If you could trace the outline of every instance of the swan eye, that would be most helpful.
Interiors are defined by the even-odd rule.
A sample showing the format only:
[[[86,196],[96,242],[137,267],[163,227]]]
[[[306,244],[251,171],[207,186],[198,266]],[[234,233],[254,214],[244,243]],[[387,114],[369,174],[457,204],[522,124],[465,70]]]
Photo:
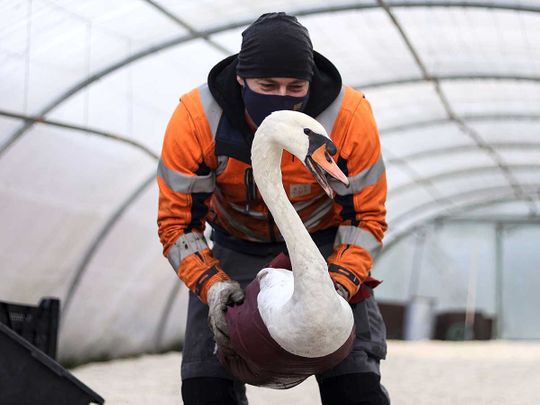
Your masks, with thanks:
[[[304,134],[309,135],[313,132],[308,128],[304,128]]]

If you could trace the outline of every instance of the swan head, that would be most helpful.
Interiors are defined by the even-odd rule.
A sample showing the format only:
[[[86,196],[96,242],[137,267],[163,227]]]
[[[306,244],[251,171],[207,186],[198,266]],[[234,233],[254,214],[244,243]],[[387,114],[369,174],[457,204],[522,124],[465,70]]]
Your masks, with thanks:
[[[346,176],[336,164],[331,156],[336,155],[337,149],[322,125],[313,118],[301,112],[288,110],[280,110],[272,113],[265,118],[257,130],[255,136],[272,136],[273,141],[302,161],[329,197],[333,197],[333,191],[326,177],[326,173],[349,187],[349,182]]]

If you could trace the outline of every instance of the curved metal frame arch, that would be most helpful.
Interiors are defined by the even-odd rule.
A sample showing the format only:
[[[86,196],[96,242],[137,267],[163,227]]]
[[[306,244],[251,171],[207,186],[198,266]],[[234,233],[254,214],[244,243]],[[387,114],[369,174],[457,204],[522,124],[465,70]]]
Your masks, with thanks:
[[[485,205],[491,205],[491,201],[501,195],[512,195],[510,186],[491,186],[493,187],[480,188],[452,194],[449,196],[453,201],[453,207],[446,207],[439,209],[440,212],[445,211],[450,214],[464,208],[481,207]],[[428,210],[433,208],[436,209],[440,207],[440,203],[436,201],[427,201],[409,209],[390,221],[389,221],[395,228],[400,223],[410,218],[415,212]],[[528,195],[539,199],[539,191],[536,185],[529,185],[525,188],[528,190]],[[472,201],[460,204],[459,200],[466,201],[479,194],[482,196]],[[426,220],[430,220],[435,217],[441,216],[439,212],[428,216],[429,219],[422,219],[422,221]],[[514,196],[508,201],[519,201],[526,202],[526,200]],[[412,221],[411,224],[414,224],[418,221]]]
[[[67,90],[63,94],[52,100],[38,113],[37,117],[42,118],[67,99],[101,78],[127,65],[145,57],[177,45],[200,38],[204,39],[223,32],[249,25],[252,19],[226,24],[202,31],[192,30],[191,35],[182,35],[144,49],[97,72]],[[493,9],[539,13],[540,7],[526,6],[511,4],[487,4],[480,2],[441,2],[435,3],[424,1],[415,2],[403,1],[387,1],[385,5],[394,8],[431,7],[470,8]],[[329,6],[292,11],[290,13],[299,16],[305,16],[337,12],[352,11],[366,9],[378,9],[382,5],[374,4],[360,4],[352,3],[339,6]],[[0,145],[0,158],[11,145],[33,125],[27,123],[13,133],[4,144]]]
[[[421,184],[434,199],[434,200],[441,201],[448,200],[447,196],[440,198],[437,190],[429,179],[424,178],[415,171],[409,164],[408,160],[402,157],[390,158],[390,159],[394,164],[399,165],[401,170],[405,171],[410,178],[414,180],[408,184]],[[381,129],[381,137],[389,132],[400,130],[409,130],[420,127],[439,126],[445,124],[453,125],[456,123],[450,118],[445,118],[426,121],[415,122],[397,127],[385,129]],[[501,118],[508,120],[510,119],[519,120],[523,119],[530,120],[540,119],[540,116],[524,114],[520,115],[511,115],[503,116],[499,115],[490,115],[472,116],[462,117],[468,121],[501,120]],[[531,212],[535,210],[536,208],[531,202],[530,207]],[[475,147],[471,147],[471,149],[476,148],[480,150],[486,150],[476,145]]]
[[[471,167],[453,171],[446,171],[423,179],[433,185],[437,181],[450,179],[474,175],[479,175],[494,172],[496,173],[493,166],[478,166],[476,167]],[[396,196],[406,192],[413,187],[414,184],[419,184],[416,182],[408,182],[392,189],[392,198],[396,198]],[[527,170],[531,169],[540,170],[540,163],[538,164],[508,165],[511,168],[517,170]],[[540,180],[538,184],[540,187]]]
[[[100,247],[102,243],[122,216],[136,199],[140,197],[147,188],[149,186],[155,182],[155,173],[153,173],[148,177],[117,207],[91,242],[76,270],[65,297],[62,312],[62,317],[65,317],[65,315],[69,309],[74,295],[93,257]]]
[[[181,27],[185,29],[192,35],[197,35],[198,31],[189,24],[167,9],[161,5],[152,0],[143,0],[148,4],[162,14],[173,21]],[[208,36],[200,37],[206,41],[206,42],[217,50],[227,54],[231,52]]]
[[[516,198],[513,192],[509,186],[503,186],[501,187],[494,187],[483,189],[479,189],[451,195],[450,198],[455,199],[465,199],[478,193],[484,191],[506,191],[492,197],[483,196],[480,200],[467,203],[455,203],[455,207],[451,208],[445,207],[439,211],[446,211],[450,214],[455,211],[471,208],[475,208],[487,206],[502,202],[520,201],[527,204],[528,200]],[[397,231],[388,242],[384,242],[384,248],[381,252],[381,256],[385,254],[398,242],[421,223],[426,223],[434,220],[442,216],[446,217],[449,215],[443,215],[439,212],[435,212],[427,217],[417,221],[414,221],[409,225]],[[415,207],[401,214],[390,222],[391,226],[395,226],[405,219],[410,217],[415,211],[440,207],[440,203],[434,201],[430,201]],[[529,197],[536,197],[536,201],[540,201],[540,190],[533,188],[527,193]]]
[[[450,155],[473,151],[479,151],[478,147],[470,145],[459,145],[450,147],[430,149],[417,152],[402,156],[398,160],[403,160],[408,162],[425,159],[436,158],[446,155]],[[528,143],[522,142],[491,142],[489,143],[497,149],[520,150],[540,149],[540,142],[532,142]],[[385,159],[385,162],[389,164],[394,164],[394,159]]]
[[[400,132],[401,137],[404,132],[419,128],[437,126],[455,123],[450,118],[437,118],[430,120],[413,122],[385,128],[380,128],[379,130],[381,137],[387,135]],[[482,114],[480,115],[465,115],[461,117],[464,121],[470,122],[481,121],[535,121],[540,120],[540,114]]]
[[[141,51],[98,72],[71,88],[45,106],[40,112],[37,119],[41,119],[52,110],[67,99],[92,83],[126,65],[144,57],[168,48],[198,38],[206,38],[218,33],[244,26],[252,22],[250,20],[225,25],[208,30],[192,33],[192,35],[177,37]],[[459,3],[441,2],[437,3],[419,2],[387,1],[385,7],[446,7],[479,8],[509,10],[533,12],[540,12],[540,7],[536,7],[498,4],[488,4],[477,2],[467,2]],[[324,7],[315,9],[299,10],[293,13],[299,16],[304,16],[316,14],[374,8],[378,8],[381,4],[377,5],[373,4],[367,5],[352,4],[336,7]],[[34,124],[27,122],[10,136],[7,142],[0,146],[0,158],[11,145],[25,133]],[[111,230],[106,227],[112,227],[118,218],[139,194],[134,192],[124,203],[117,212],[119,216],[114,215],[107,223],[103,230],[101,236],[105,235]],[[92,247],[85,259],[90,260],[100,243],[96,242]],[[147,184],[146,180],[140,189],[143,190]],[[98,236],[97,240],[102,238]]]
[[[56,121],[19,114],[8,112],[0,109],[0,116],[22,120],[30,124],[40,124],[52,126],[64,129],[68,129],[88,134],[95,135],[126,144],[136,148],[140,150],[153,159],[158,161],[159,156],[147,147],[140,143],[131,139],[105,131],[66,123],[58,121]]]
[[[433,81],[455,81],[482,80],[521,81],[540,82],[540,76],[515,75],[501,74],[472,74],[435,75],[431,76]],[[410,77],[412,78],[407,78],[377,82],[366,82],[368,83],[352,86],[359,90],[393,86],[398,86],[430,82],[423,77]]]
[[[356,4],[303,10],[299,10],[293,13],[300,16],[332,12],[347,11],[381,7],[385,10],[396,26],[421,69],[424,73],[424,80],[434,81],[429,75],[399,24],[391,12],[389,7],[458,7],[483,8],[540,12],[540,7],[527,7],[512,5],[491,5],[469,2],[465,4],[444,2],[435,3],[417,2],[416,3],[395,1],[386,2],[379,0],[379,4],[360,5]],[[149,48],[131,56],[95,74],[72,88],[48,105],[39,115],[41,117],[50,111],[66,99],[91,83],[116,70],[143,57],[175,45],[197,38],[209,38],[210,35],[247,25],[252,21],[242,21],[208,30],[197,32],[188,27],[191,31],[191,35],[179,37]],[[32,124],[27,123],[12,135],[0,149],[0,157],[10,145],[24,133]],[[510,173],[503,169],[511,184],[513,182]],[[474,140],[480,138],[470,134],[474,131],[466,131]],[[449,119],[456,121],[456,117],[449,113]],[[504,169],[500,162],[496,158],[496,163],[500,168]]]
[[[160,316],[156,329],[154,340],[155,350],[158,351],[160,350],[162,341],[164,336],[167,324],[170,318],[171,310],[181,290],[180,283],[176,282],[173,285],[168,295],[163,309]]]
[[[475,129],[468,126],[458,114],[453,109],[447,96],[443,90],[440,81],[434,80],[426,65],[396,16],[395,16],[390,4],[383,0],[377,0],[377,2],[383,9],[395,27],[409,52],[415,61],[425,80],[431,82],[436,93],[444,109],[449,120],[453,121],[462,133],[469,137],[477,146],[485,151],[510,185],[518,198],[525,195],[521,186],[510,169],[505,163],[501,156],[487,143],[483,139]],[[535,205],[531,201],[530,206],[531,213],[536,209]]]

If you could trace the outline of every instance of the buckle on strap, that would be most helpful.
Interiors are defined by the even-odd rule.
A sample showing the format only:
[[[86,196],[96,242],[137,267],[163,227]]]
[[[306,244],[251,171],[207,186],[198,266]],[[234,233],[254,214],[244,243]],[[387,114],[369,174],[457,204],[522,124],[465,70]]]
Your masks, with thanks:
[[[360,285],[360,281],[356,275],[349,270],[343,267],[336,264],[330,264],[328,271],[331,272],[343,275],[353,282],[356,286]]]
[[[202,274],[200,275],[195,284],[195,289],[194,291],[196,295],[200,295],[201,290],[206,281],[216,274],[218,273],[217,267],[213,266],[207,270]]]

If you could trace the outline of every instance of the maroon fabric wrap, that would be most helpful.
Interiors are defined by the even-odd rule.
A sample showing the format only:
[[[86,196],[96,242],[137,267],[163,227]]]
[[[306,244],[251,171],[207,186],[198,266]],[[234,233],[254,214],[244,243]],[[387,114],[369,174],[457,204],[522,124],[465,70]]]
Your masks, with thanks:
[[[279,268],[283,269],[292,270],[292,265],[290,261],[290,259],[286,254],[282,253],[280,253],[273,259],[272,260],[265,268]]]
[[[354,304],[358,303],[370,297],[371,295],[371,290],[383,282],[369,276],[360,286],[359,290],[349,301],[349,303]]]
[[[354,326],[348,339],[340,348],[333,353],[322,357],[311,358],[295,355],[282,348],[270,335],[259,313],[257,305],[257,298],[259,291],[259,281],[255,279],[245,288],[245,298],[243,304],[228,308],[226,315],[231,341],[235,353],[231,354],[218,350],[218,355],[221,362],[232,374],[238,380],[253,385],[281,389],[290,388],[299,384],[311,375],[319,374],[334,367],[346,357],[351,352],[355,336],[355,330]]]

